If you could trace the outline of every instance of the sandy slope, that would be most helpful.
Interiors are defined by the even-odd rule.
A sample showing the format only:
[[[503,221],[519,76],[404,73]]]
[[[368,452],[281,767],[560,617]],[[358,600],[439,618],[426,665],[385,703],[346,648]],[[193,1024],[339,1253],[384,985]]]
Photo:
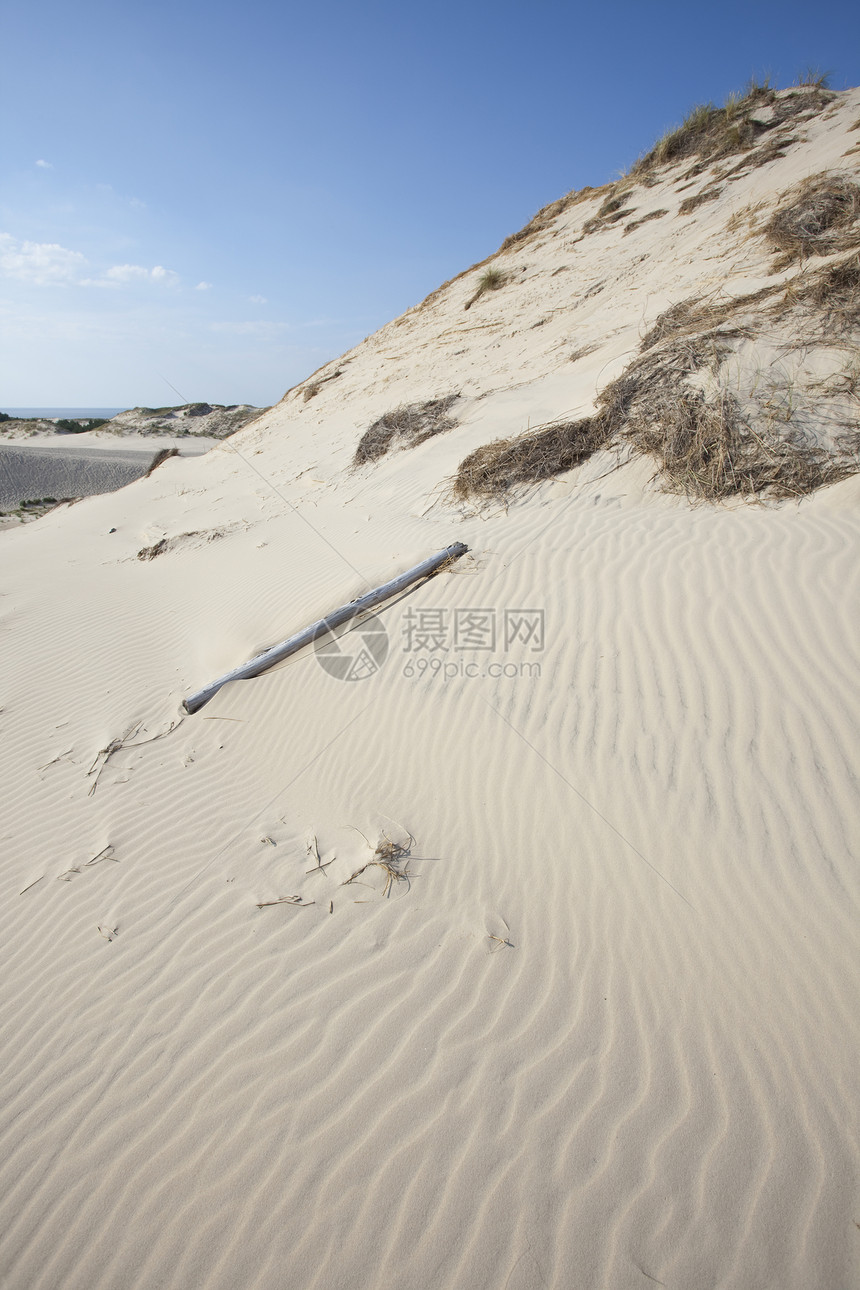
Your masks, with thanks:
[[[755,172],[685,222],[664,216],[625,237],[620,227],[569,248],[599,198],[564,213],[542,242],[510,251],[524,282],[463,309],[475,286],[466,278],[359,346],[307,402],[300,391],[202,459],[168,461],[152,477],[2,536],[3,945],[0,1284],[19,1290],[176,1287],[363,1288],[712,1287],[842,1290],[857,1283],[857,550],[860,483],[852,478],[796,505],[694,507],[656,491],[647,464],[601,456],[504,510],[463,513],[444,499],[444,483],[470,448],[565,412],[581,413],[660,309],[708,282],[753,283],[768,272],[761,247],[723,238],[730,213],[840,159],[860,107],[858,92],[841,97],[785,160]],[[382,612],[391,652],[375,676],[351,684],[332,679],[311,651],[182,718],[181,696],[252,653],[458,538],[473,548],[459,566]],[[350,455],[369,421],[397,403],[462,390],[460,427],[354,474]],[[543,610],[545,644],[456,650],[455,611],[492,612]],[[408,882],[343,885],[382,835],[401,838],[414,835]],[[407,651],[410,613],[448,649]],[[136,554],[165,536],[169,551],[149,562]],[[313,905],[256,908],[290,894]],[[672,177],[646,197],[665,207]],[[572,364],[569,351],[593,343],[602,348]],[[324,871],[306,849],[315,835]]]

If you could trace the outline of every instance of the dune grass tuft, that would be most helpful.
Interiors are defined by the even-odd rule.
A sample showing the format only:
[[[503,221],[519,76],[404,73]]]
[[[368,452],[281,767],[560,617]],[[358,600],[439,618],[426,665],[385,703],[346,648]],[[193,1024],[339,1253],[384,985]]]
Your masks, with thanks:
[[[805,180],[789,192],[781,205],[764,226],[763,231],[772,249],[782,254],[777,266],[784,268],[796,260],[803,260],[812,255],[828,255],[860,244],[860,187],[842,174],[825,172]]]
[[[711,201],[718,199],[723,191],[722,187],[716,186],[707,189],[693,196],[682,201],[678,209],[678,214],[684,216],[692,213],[702,205]]]
[[[478,280],[477,288],[464,307],[467,311],[485,293],[501,289],[509,280],[509,276],[496,267],[488,267]]]
[[[354,454],[353,466],[357,467],[378,460],[394,447],[413,447],[438,434],[453,428],[457,423],[455,418],[449,415],[451,407],[461,397],[456,392],[441,398],[397,407],[376,420],[363,435]]]
[[[605,438],[604,428],[598,418],[585,418],[577,421],[556,423],[535,429],[514,438],[499,440],[476,449],[460,463],[453,487],[455,497],[464,500],[471,496],[486,498],[500,497],[522,486],[546,480],[580,465],[601,446]]]

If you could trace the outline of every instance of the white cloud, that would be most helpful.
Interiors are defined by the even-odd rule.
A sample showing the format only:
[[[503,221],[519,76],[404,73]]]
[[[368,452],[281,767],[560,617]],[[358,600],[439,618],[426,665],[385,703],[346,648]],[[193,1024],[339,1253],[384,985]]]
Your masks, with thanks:
[[[46,169],[54,169],[53,165],[47,161],[43,159],[38,159],[35,163],[36,167]]]
[[[41,286],[46,285],[67,284],[74,281],[87,262],[81,253],[70,250],[54,243],[38,243],[25,240],[21,241],[3,232],[0,236],[0,272],[24,282]]]
[[[149,271],[142,266],[130,264],[122,264],[109,267],[104,276],[108,281],[118,284],[138,280],[149,277]]]
[[[249,297],[250,303],[261,304],[267,304],[267,298],[261,295],[253,295]]]
[[[117,287],[138,282],[148,282],[166,285],[175,285],[179,280],[178,274],[158,264],[151,269],[136,264],[121,264],[109,267],[101,279],[92,279],[82,280],[82,285],[91,285]]]
[[[198,291],[203,291],[211,289],[213,284],[205,280],[198,283],[194,289]]]
[[[170,287],[179,284],[179,275],[161,265],[150,268],[133,264],[110,265],[98,278],[82,276],[88,266],[88,261],[82,253],[68,249],[56,243],[41,243],[18,239],[7,233],[0,233],[0,275],[34,286],[68,285],[119,288],[139,283],[152,284]]]

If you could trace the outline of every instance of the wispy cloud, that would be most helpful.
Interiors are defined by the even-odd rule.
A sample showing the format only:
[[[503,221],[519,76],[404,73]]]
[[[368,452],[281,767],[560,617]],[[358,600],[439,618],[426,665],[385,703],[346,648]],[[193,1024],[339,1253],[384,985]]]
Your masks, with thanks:
[[[205,280],[200,282],[196,285],[194,289],[198,291],[205,291],[211,289],[213,284]]]
[[[53,165],[47,161],[43,159],[38,159],[35,163],[36,167],[44,169],[54,169]]]
[[[150,269],[140,265],[130,264],[122,264],[109,267],[100,277],[80,279],[79,285],[112,288],[114,289],[137,284],[154,284],[166,286],[176,286],[179,282],[179,275],[173,271],[157,265]]]
[[[260,305],[268,303],[267,298],[262,295],[257,294],[249,297],[249,302],[256,304],[260,304]]]
[[[75,280],[86,264],[86,259],[81,253],[67,249],[56,243],[39,243],[26,240],[21,241],[5,233],[0,233],[0,271],[7,276],[29,284],[41,286],[47,285],[68,284]]]

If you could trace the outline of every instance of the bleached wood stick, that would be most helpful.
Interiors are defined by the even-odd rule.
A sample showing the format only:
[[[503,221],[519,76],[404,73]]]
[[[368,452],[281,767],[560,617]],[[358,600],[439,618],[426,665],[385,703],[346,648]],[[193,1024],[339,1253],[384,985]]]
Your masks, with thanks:
[[[204,706],[227,682],[255,677],[312,642],[319,637],[395,595],[423,577],[429,576],[447,561],[458,559],[469,550],[467,545],[457,542],[437,553],[395,578],[336,610],[330,615],[251,659],[246,663],[223,675],[187,698],[183,705],[190,714]]]

